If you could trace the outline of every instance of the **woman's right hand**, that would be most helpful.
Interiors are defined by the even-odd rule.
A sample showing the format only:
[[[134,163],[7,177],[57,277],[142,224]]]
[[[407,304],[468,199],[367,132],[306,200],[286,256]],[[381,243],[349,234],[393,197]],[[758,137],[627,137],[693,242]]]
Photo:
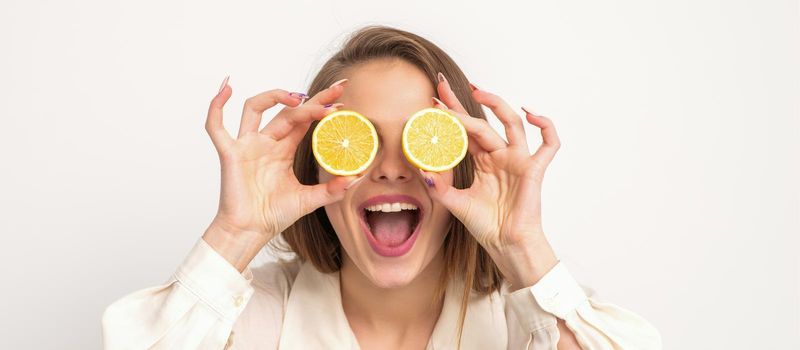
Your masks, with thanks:
[[[232,94],[232,89],[226,82],[210,104],[206,124],[206,128],[219,155],[221,166],[221,192],[218,212],[202,238],[241,272],[264,245],[301,217],[322,206],[342,199],[348,185],[359,178],[353,177],[335,177],[327,183],[309,186],[300,183],[292,171],[295,151],[311,123],[336,110],[341,104],[332,104],[342,93],[344,85],[336,84],[322,91],[303,103],[300,95],[279,89],[270,90],[247,99],[244,105],[238,136],[234,140],[223,127],[223,107]],[[286,106],[263,128],[259,130],[263,112],[279,103]]]

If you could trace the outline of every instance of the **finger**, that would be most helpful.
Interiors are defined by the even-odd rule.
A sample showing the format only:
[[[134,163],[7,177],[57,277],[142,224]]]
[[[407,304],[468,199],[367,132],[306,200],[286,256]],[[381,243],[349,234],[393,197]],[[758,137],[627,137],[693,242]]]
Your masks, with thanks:
[[[471,136],[468,135],[468,151],[472,156],[476,156],[481,153],[486,153],[487,151],[481,147],[479,143]]]
[[[468,134],[480,147],[485,152],[491,152],[508,147],[506,143],[499,135],[488,123],[486,120],[469,116],[450,109],[440,101],[434,97],[435,107],[448,111],[459,119],[464,126]]]
[[[541,163],[545,167],[551,162],[560,147],[560,141],[553,123],[549,118],[532,114],[529,108],[523,108],[526,114],[526,118],[528,122],[540,128],[543,142],[532,157]]]
[[[303,97],[297,93],[291,93],[282,89],[273,89],[254,96],[247,99],[244,104],[240,126],[238,136],[240,138],[244,135],[251,132],[257,132],[262,118],[263,112],[279,103],[292,107],[299,105]]]
[[[313,107],[308,115],[302,118],[289,119],[285,119],[275,123],[273,132],[271,136],[281,141],[293,145],[291,149],[293,153],[299,143],[308,131],[311,124],[314,120],[318,120],[344,106],[342,103],[329,104],[329,105]]]
[[[312,122],[321,119],[344,105],[340,103],[326,105],[310,104],[299,107],[296,109],[288,111],[272,119],[260,132],[261,133],[268,136],[277,141],[278,141],[297,131],[305,133]]]
[[[336,176],[327,182],[320,184],[306,186],[300,191],[299,196],[302,211],[306,214],[312,212],[318,208],[335,202],[343,199],[346,192],[363,182],[365,175],[359,176]]]
[[[344,89],[347,84],[348,79],[343,79],[334,83],[326,89],[320,91],[308,100],[306,103],[314,103],[323,105],[336,102],[336,101],[341,95]]]
[[[461,113],[465,114],[469,114],[458,99],[455,94],[452,90],[448,80],[446,78],[440,71],[437,76],[439,83],[437,86],[437,90],[438,94],[441,99],[449,108]]]
[[[445,181],[442,174],[434,172],[427,172],[421,169],[418,169],[422,183],[431,198],[445,206],[454,216],[460,220],[464,219],[464,214],[466,211],[466,207],[471,202],[467,189],[458,189]]]
[[[317,120],[343,106],[341,103],[334,103],[342,94],[346,80],[341,80],[326,89],[321,91],[302,105],[295,108],[288,108],[283,110],[274,117],[260,132],[271,137],[276,140],[280,140],[292,132],[294,128],[299,127],[306,129],[312,121]]]
[[[220,153],[235,141],[232,138],[225,129],[223,123],[223,107],[232,95],[232,88],[227,83],[227,78],[223,83],[223,87],[213,99],[210,104],[205,125],[205,128],[211,139],[218,153]]]
[[[473,98],[478,102],[490,108],[495,115],[500,120],[504,127],[507,139],[510,146],[518,146],[527,148],[527,141],[523,123],[521,118],[501,97],[486,91],[477,89],[473,91]]]

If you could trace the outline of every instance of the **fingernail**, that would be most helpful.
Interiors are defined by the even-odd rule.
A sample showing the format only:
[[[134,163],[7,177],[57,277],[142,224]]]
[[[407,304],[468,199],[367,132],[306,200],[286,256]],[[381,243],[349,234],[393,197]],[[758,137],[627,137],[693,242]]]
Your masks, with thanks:
[[[438,72],[437,77],[439,82],[447,82],[447,80],[443,74],[444,73]]]
[[[361,181],[366,176],[364,175],[359,176],[361,177],[356,178],[356,179],[351,181],[345,188],[345,190],[347,190],[349,189],[357,183]]]
[[[334,108],[338,108],[344,106],[344,104],[342,103],[330,103],[323,106],[325,108],[329,108],[333,107]]]
[[[442,102],[442,101],[435,97],[432,97],[433,100],[438,103],[444,106],[446,106],[446,104]]]
[[[435,187],[435,185],[432,179],[426,176],[422,169],[418,169],[420,174],[423,178],[426,184],[430,187]]]
[[[349,80],[348,78],[344,78],[344,79],[339,80],[330,85],[329,89],[330,88],[334,88],[332,87],[339,85],[343,85]]]
[[[230,76],[226,76],[223,81],[219,89],[218,93],[222,91],[228,83]]]
[[[532,112],[532,108],[527,107],[523,106],[520,108],[526,113],[531,115],[535,117],[539,117],[540,116]]]
[[[303,99],[308,98],[308,95],[304,93],[298,92],[291,92],[290,91],[289,96],[296,98]]]

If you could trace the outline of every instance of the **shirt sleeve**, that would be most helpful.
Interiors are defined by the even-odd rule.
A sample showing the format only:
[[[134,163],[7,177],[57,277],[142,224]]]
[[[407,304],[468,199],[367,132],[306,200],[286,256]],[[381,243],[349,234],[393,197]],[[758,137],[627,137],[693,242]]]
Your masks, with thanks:
[[[602,303],[587,295],[562,262],[559,262],[533,286],[521,289],[506,295],[506,301],[527,339],[526,349],[556,349],[560,335],[557,326],[557,319],[562,319],[575,336],[582,349],[662,349],[661,337],[658,331],[643,318],[632,312],[610,303]]]
[[[249,267],[240,273],[202,239],[199,240],[176,271],[165,284],[144,289],[125,296],[108,306],[103,313],[102,322],[104,349],[228,349],[231,331],[237,319],[255,291],[251,285],[253,275]]]

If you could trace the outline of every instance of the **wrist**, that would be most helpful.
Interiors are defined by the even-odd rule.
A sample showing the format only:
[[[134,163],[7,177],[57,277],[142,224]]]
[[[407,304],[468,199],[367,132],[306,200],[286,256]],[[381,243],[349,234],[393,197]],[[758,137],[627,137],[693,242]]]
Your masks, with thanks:
[[[215,218],[203,234],[202,239],[240,272],[242,272],[268,241],[264,234],[258,232],[241,230],[234,228]]]
[[[532,286],[535,284],[557,264],[559,260],[543,233],[536,233],[527,236],[525,240],[508,246],[504,246],[501,251],[491,252],[490,253],[506,279],[511,285],[511,291]]]

